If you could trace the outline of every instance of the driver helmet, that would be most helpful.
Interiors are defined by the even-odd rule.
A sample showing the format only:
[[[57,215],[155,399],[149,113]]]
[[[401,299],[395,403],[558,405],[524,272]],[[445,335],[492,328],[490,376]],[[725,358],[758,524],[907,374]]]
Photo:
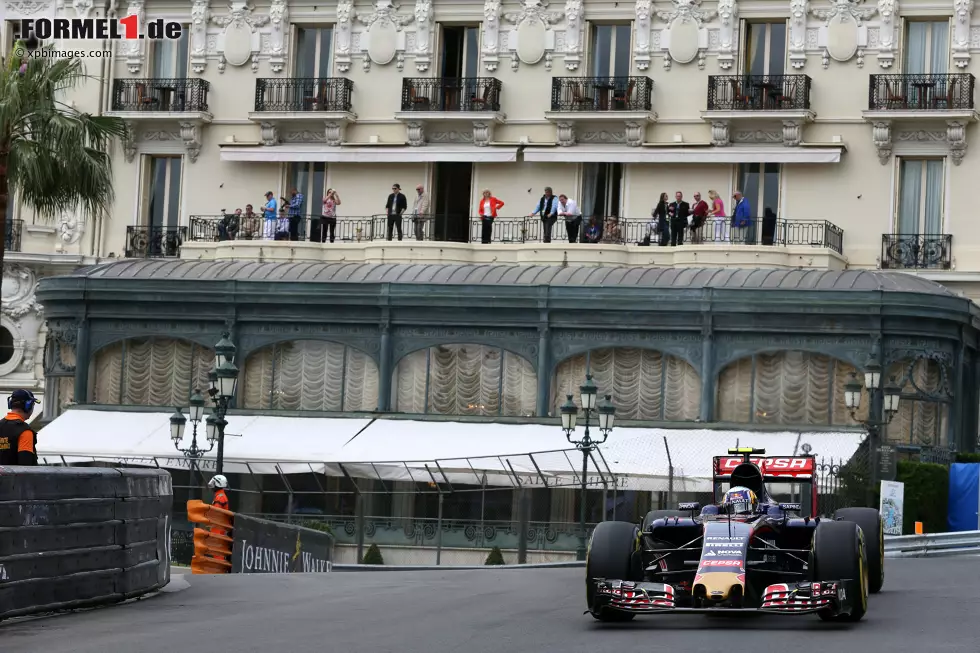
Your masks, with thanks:
[[[751,514],[755,512],[758,506],[758,498],[754,491],[748,488],[740,486],[736,486],[727,491],[724,498],[723,505],[734,514]]]

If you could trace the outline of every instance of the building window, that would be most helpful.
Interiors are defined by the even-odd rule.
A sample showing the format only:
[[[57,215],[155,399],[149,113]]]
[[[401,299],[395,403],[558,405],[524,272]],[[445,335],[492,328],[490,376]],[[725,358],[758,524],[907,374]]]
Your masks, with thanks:
[[[911,75],[941,75],[948,73],[949,45],[949,25],[947,21],[910,21],[906,23],[904,58],[904,73]]]
[[[899,235],[937,235],[943,233],[944,159],[899,159],[899,191],[897,217],[897,227]]]
[[[591,76],[598,77],[626,77],[630,76],[631,56],[631,25],[592,25],[590,46],[591,54]]]
[[[442,77],[455,79],[479,77],[480,30],[478,26],[445,26],[441,27],[442,39],[441,51],[442,59]]]
[[[175,40],[160,40],[152,42],[150,56],[150,65],[151,77],[155,79],[183,79],[187,78],[188,56],[189,26],[185,25],[180,37]]]
[[[330,78],[332,71],[331,61],[332,45],[332,28],[328,27],[314,28],[296,27],[296,52],[294,77],[303,79]]]
[[[579,207],[584,217],[609,217],[620,216],[623,175],[623,167],[621,163],[586,163],[583,168],[583,177],[581,203]]]
[[[746,38],[746,59],[743,64],[747,75],[783,75],[785,71],[786,49],[786,24],[782,22],[765,23],[748,22],[744,23]]]
[[[743,163],[738,166],[737,175],[736,190],[740,190],[749,203],[753,216],[766,216],[770,214],[774,217],[778,213],[780,181],[780,165],[773,163]]]
[[[288,187],[286,197],[294,188],[305,197],[302,208],[302,213],[319,215],[321,203],[325,193],[326,169],[326,163],[322,162],[289,163],[287,173]]]
[[[144,206],[143,217],[144,223],[150,226],[176,228],[180,221],[180,204],[182,161],[180,156],[145,156],[144,161]]]

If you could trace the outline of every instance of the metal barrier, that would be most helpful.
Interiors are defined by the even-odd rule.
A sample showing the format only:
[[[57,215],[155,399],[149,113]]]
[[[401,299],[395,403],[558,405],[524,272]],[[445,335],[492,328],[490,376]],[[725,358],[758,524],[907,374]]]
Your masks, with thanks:
[[[967,531],[961,532],[885,537],[885,557],[894,558],[942,557],[973,555],[980,555],[980,531]]]
[[[416,571],[423,570],[427,571],[468,570],[498,570],[548,568],[583,568],[587,565],[585,561],[570,561],[568,562],[536,563],[528,564],[493,565],[459,565],[447,566],[425,565],[383,565],[361,564],[332,564],[332,571]]]
[[[114,603],[154,592],[170,582],[170,559],[169,550],[172,501],[171,477],[165,470],[131,469],[24,467],[0,467],[0,619],[30,614]]]

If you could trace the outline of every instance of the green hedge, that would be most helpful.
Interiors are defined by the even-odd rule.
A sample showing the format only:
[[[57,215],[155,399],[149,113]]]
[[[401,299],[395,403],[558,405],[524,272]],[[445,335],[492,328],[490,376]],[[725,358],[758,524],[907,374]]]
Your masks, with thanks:
[[[385,565],[383,557],[378,547],[375,543],[372,543],[364,555],[361,564],[381,565]]]
[[[496,565],[504,565],[505,561],[502,555],[500,548],[496,546],[494,546],[488,555],[485,561],[485,565],[489,566]]]
[[[980,463],[980,453],[961,452],[956,454],[955,462],[960,463]]]
[[[947,467],[939,464],[899,460],[896,480],[904,483],[904,534],[913,534],[915,521],[922,521],[925,533],[945,532],[947,528],[947,515],[949,484],[949,471]]]

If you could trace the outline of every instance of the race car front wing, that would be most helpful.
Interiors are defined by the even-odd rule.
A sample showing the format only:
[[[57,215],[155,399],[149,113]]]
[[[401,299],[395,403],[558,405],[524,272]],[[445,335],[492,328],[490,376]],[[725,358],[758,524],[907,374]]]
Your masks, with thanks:
[[[595,584],[594,602],[588,611],[597,614],[606,609],[637,614],[678,613],[698,614],[711,613],[741,613],[806,614],[825,610],[835,615],[851,613],[853,606],[845,589],[850,583],[846,580],[771,584],[763,592],[761,604],[759,608],[707,607],[677,607],[677,595],[674,588],[668,584],[602,579],[596,579]]]

